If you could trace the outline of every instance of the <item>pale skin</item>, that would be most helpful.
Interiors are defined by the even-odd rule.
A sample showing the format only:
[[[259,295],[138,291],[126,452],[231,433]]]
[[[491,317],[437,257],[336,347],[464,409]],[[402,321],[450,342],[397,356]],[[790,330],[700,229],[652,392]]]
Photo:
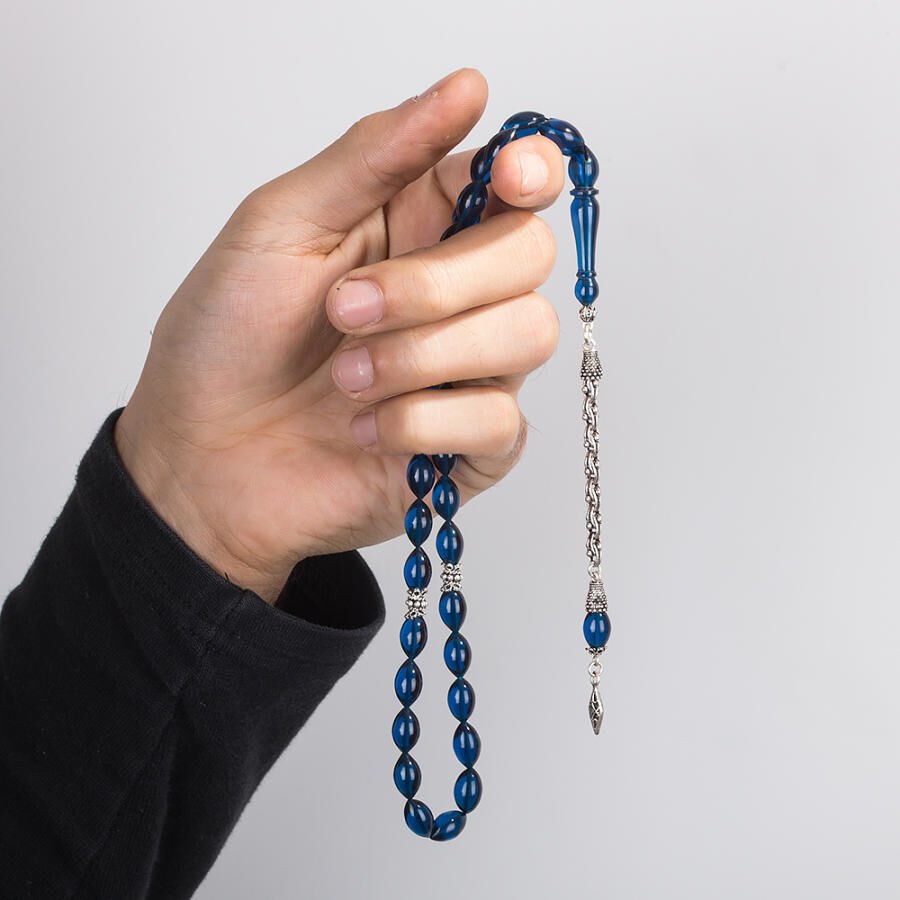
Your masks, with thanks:
[[[465,67],[397,106],[365,116],[315,157],[253,190],[240,204],[165,306],[158,320],[140,379],[115,428],[115,441],[124,465],[154,510],[207,563],[230,580],[274,604],[294,566],[307,557],[369,546],[402,535],[404,514],[413,497],[406,483],[406,463],[414,453],[458,453],[454,475],[462,505],[501,480],[521,458],[528,431],[517,397],[526,377],[552,357],[559,339],[559,318],[552,304],[538,293],[557,259],[554,235],[537,212],[553,203],[564,186],[564,158],[552,142],[539,135],[520,138],[502,149],[492,165],[491,198],[481,223],[439,243],[458,194],[469,181],[469,164],[476,148],[450,153],[484,113],[488,85],[479,71]],[[341,300],[360,306],[360,282],[373,283],[383,309],[376,323],[365,325],[339,312]],[[452,381],[451,390],[428,389]]]

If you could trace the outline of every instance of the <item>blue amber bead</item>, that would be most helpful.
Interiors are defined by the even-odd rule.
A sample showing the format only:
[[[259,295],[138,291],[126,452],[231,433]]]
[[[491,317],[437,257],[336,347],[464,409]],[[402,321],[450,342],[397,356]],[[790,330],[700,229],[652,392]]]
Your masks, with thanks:
[[[477,732],[469,722],[461,722],[455,730],[453,738],[453,747],[456,757],[463,766],[470,768],[474,765],[480,755],[481,743]]]
[[[438,531],[436,539],[436,548],[442,561],[452,563],[458,563],[462,555],[464,544],[461,532],[454,522],[446,520]]]
[[[455,515],[459,508],[460,499],[458,490],[453,480],[446,475],[442,475],[436,480],[432,495],[432,500],[436,512],[444,519],[450,519]]]
[[[506,131],[515,129],[519,137],[525,136],[536,133],[541,125],[547,118],[540,113],[532,111],[522,111],[511,116],[502,124],[500,131]]]
[[[439,610],[440,616],[445,625],[453,631],[458,631],[465,619],[467,606],[463,594],[457,590],[449,590],[442,593],[439,603]]]
[[[475,701],[474,691],[466,679],[460,676],[450,686],[447,699],[449,708],[453,716],[460,721],[466,721],[471,715],[474,709]]]
[[[568,165],[568,173],[575,188],[593,187],[598,177],[598,162],[594,154],[589,148],[585,147],[584,152],[572,156]]]
[[[588,645],[593,648],[601,648],[607,643],[610,633],[610,621],[606,613],[595,612],[586,614],[583,625],[583,632]]]
[[[421,499],[417,498],[409,507],[405,516],[405,528],[407,536],[414,545],[423,545],[432,531],[432,514],[426,503]]]
[[[470,177],[472,181],[480,181],[486,184],[490,182],[490,165],[486,147],[482,147],[473,157],[470,166]]]
[[[450,454],[437,454],[432,456],[432,460],[435,467],[439,472],[445,475],[450,475],[458,460],[457,454]]]
[[[399,667],[395,677],[395,692],[400,702],[405,706],[411,705],[418,697],[421,691],[422,685],[421,672],[413,659],[409,659]]]
[[[421,772],[417,762],[406,752],[402,752],[395,765],[393,776],[396,787],[405,797],[412,798],[419,789],[421,782]]]
[[[471,660],[471,651],[468,642],[461,634],[455,632],[446,639],[443,654],[445,663],[450,671],[457,676],[462,676],[468,670]]]
[[[502,131],[494,135],[485,147],[487,164],[490,167],[501,149],[517,137],[517,133],[514,128],[506,131]]]
[[[423,616],[416,616],[403,621],[400,631],[400,644],[407,656],[411,658],[417,656],[427,642],[427,627]]]
[[[579,131],[569,123],[558,119],[547,119],[539,128],[541,134],[553,140],[565,156],[570,156],[574,154],[583,152],[585,147],[583,139]]]
[[[424,454],[416,454],[410,461],[407,468],[407,481],[408,485],[416,497],[422,498],[431,490],[435,475],[433,465],[428,456]]]
[[[419,722],[415,714],[411,709],[404,707],[397,714],[392,725],[392,738],[398,749],[402,751],[408,751],[414,747],[419,737],[420,731]]]
[[[432,831],[430,835],[431,839],[438,841],[447,841],[458,835],[464,828],[466,821],[466,814],[458,809],[441,813],[434,820]]]
[[[477,805],[482,795],[482,782],[476,770],[467,767],[458,777],[454,785],[454,799],[461,811],[467,813],[472,811]]]
[[[464,223],[465,227],[475,223],[479,220],[487,202],[487,187],[479,181],[474,181],[465,187],[459,195],[453,213],[453,219]]]
[[[407,826],[416,834],[423,837],[430,837],[434,823],[434,817],[429,807],[421,801],[413,799],[408,799],[404,807],[404,816]]]
[[[426,552],[420,547],[415,547],[409,555],[404,566],[404,577],[408,588],[426,588],[429,584],[432,572],[431,562]]]

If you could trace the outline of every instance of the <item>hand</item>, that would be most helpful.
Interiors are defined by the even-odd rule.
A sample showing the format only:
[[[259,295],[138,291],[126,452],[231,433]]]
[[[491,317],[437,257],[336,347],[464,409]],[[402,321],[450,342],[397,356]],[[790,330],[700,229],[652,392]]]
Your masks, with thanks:
[[[553,306],[533,290],[547,279],[557,257],[552,231],[534,212],[550,205],[564,186],[564,159],[553,143],[539,135],[519,139],[501,149],[492,166],[491,196],[481,223],[439,243],[458,194],[467,183],[473,150],[447,155],[483,115],[488,85],[478,70],[463,68],[396,107],[365,116],[315,157],[255,189],[242,201],[161,312],[139,382],[115,428],[116,445],[127,471],[158,514],[214,569],[273,604],[296,563],[306,557],[367,546],[400,535],[412,496],[405,482],[410,455],[453,452],[461,455],[453,474],[463,504],[504,477],[521,456],[528,428],[516,398],[527,374],[550,359],[559,339],[559,319]],[[451,390],[428,389],[449,380]]]

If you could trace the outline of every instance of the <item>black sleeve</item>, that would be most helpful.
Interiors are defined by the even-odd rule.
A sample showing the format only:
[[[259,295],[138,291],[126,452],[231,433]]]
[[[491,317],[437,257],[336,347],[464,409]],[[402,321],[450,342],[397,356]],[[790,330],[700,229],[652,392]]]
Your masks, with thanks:
[[[109,414],[80,462],[73,489],[26,574],[0,610],[0,894],[5,898],[188,898],[206,874],[259,781],[336,682],[353,665],[385,621],[384,599],[372,572],[357,550],[308,558],[296,565],[275,607],[216,573],[171,530],[142,496],[119,459],[112,430],[122,407]]]

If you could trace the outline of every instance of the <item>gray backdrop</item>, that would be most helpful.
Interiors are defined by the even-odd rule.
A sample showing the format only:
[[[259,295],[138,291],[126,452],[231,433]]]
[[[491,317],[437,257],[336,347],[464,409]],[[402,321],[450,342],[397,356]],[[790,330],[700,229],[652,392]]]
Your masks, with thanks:
[[[545,214],[559,235],[559,264],[543,291],[558,302],[563,328],[558,352],[524,387],[520,401],[533,426],[523,462],[505,481],[464,508],[458,519],[467,541],[465,573],[485,798],[460,839],[444,846],[409,835],[390,773],[396,753],[390,738],[407,538],[363,550],[386,593],[389,620],[368,650],[322,704],[265,780],[198,895],[202,898],[503,897],[714,898],[896,896],[900,735],[896,698],[900,666],[897,574],[900,432],[897,424],[900,185],[900,9],[887,2],[808,0],[585,0],[539,7],[516,2],[392,3],[7,2],[0,19],[2,399],[2,588],[16,585],[70,490],[77,462],[107,412],[126,401],[135,384],[157,314],[240,199],[255,186],[306,159],[362,114],[397,103],[459,65],[478,65],[491,83],[488,111],[464,146],[477,147],[513,112],[531,107],[576,122],[600,158],[599,312],[605,576],[614,628],[603,683],[607,714],[599,739],[589,731],[583,642],[584,526],[577,305],[571,296],[574,258],[565,199]],[[449,809],[455,771],[438,640],[425,649],[423,670],[434,674],[419,703],[424,800]]]

